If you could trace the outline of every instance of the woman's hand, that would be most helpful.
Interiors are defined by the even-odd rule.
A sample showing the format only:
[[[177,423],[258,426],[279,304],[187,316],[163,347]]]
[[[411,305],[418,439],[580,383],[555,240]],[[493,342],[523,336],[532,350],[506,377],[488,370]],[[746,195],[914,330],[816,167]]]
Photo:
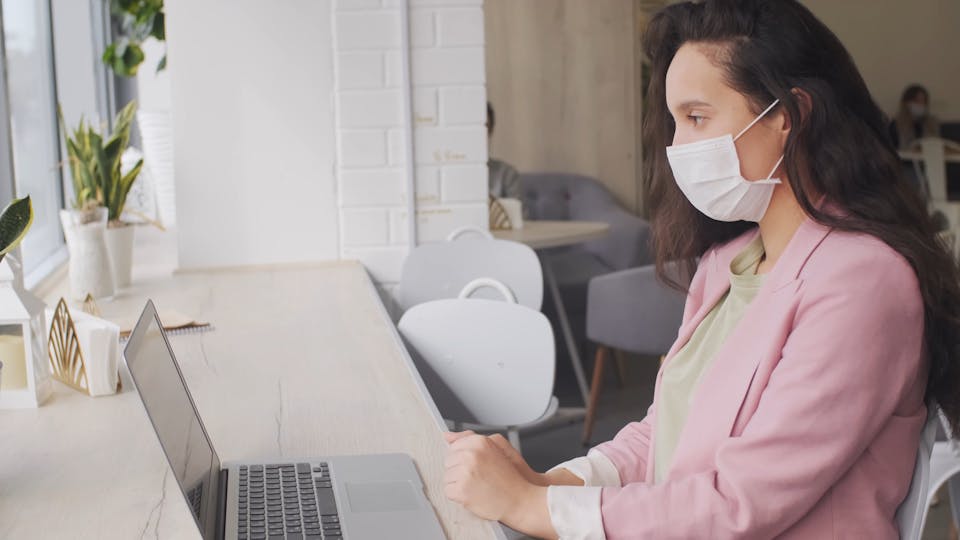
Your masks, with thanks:
[[[445,486],[445,495],[481,518],[500,521],[522,532],[547,535],[552,531],[546,501],[546,488],[527,481],[518,469],[494,439],[470,433],[450,434],[451,450],[446,461]]]
[[[532,484],[545,487],[549,485],[546,475],[543,473],[539,473],[532,469],[522,456],[509,442],[505,437],[498,433],[487,437],[495,446],[501,450],[509,462],[513,465],[523,478]],[[445,440],[449,444],[468,436],[475,435],[474,431],[465,431],[461,432],[450,432],[444,433]]]

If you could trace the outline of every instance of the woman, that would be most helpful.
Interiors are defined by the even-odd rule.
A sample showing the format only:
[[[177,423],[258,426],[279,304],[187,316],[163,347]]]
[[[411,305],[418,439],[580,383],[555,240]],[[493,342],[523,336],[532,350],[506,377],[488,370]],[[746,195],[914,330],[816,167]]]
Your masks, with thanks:
[[[570,538],[897,538],[895,511],[908,491],[928,402],[938,405],[956,429],[960,415],[957,348],[960,277],[916,195],[898,174],[898,162],[887,136],[884,118],[840,41],[800,3],[793,0],[712,0],[672,5],[653,18],[643,41],[653,63],[644,136],[652,154],[645,179],[658,264],[681,259],[694,269],[682,327],[658,377],[654,400],[644,420],[626,425],[614,439],[546,473],[536,473],[499,437],[482,437],[468,432],[448,435],[446,494],[482,518],[495,519],[535,536]]]
[[[902,149],[909,149],[916,140],[927,137],[940,137],[939,121],[930,113],[929,106],[930,99],[928,91],[921,85],[911,85],[906,88],[902,95],[899,108],[896,116],[890,124],[890,133],[895,147]]]

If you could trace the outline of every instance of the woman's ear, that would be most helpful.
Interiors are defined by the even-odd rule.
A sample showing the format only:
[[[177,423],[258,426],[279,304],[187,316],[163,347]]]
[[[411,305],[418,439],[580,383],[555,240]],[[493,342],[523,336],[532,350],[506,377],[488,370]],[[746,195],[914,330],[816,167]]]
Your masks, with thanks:
[[[799,109],[801,120],[805,120],[811,112],[812,108],[812,98],[806,91],[800,88],[792,88],[791,93]],[[784,129],[789,130],[791,126],[791,121],[788,115],[785,115],[785,124]]]

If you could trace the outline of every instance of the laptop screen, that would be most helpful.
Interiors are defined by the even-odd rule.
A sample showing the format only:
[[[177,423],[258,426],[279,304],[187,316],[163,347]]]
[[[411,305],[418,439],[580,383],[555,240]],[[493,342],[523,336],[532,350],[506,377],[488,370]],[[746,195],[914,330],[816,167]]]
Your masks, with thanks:
[[[172,351],[163,332],[152,303],[148,303],[124,351],[125,359],[138,391],[174,474],[194,515],[204,539],[211,539],[215,537],[219,472],[220,464],[201,422]]]

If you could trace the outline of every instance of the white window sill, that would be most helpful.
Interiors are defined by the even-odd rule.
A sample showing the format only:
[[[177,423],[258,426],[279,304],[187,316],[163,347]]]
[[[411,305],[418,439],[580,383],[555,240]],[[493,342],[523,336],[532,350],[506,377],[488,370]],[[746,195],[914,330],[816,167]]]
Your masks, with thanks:
[[[36,268],[24,276],[24,287],[40,298],[45,298],[65,280],[67,276],[67,266],[69,255],[66,245],[60,247],[54,254],[48,257]]]

